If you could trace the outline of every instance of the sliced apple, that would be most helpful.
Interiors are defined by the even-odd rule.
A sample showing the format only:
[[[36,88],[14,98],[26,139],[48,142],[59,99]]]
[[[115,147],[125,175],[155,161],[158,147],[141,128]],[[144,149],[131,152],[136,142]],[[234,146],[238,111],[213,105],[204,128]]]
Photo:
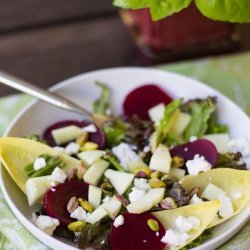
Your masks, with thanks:
[[[46,192],[52,186],[51,176],[49,175],[50,176],[45,176],[32,178],[28,179],[25,185],[26,189],[26,193],[29,205],[30,206],[31,206],[37,203],[41,203]]]
[[[186,206],[175,209],[169,210],[165,210],[157,212],[153,212],[152,214],[159,220],[166,230],[170,229],[168,228],[173,228],[174,223],[175,225],[176,219],[180,216],[189,217],[193,216],[199,219],[200,223],[199,228],[196,230],[192,230],[188,233],[190,237],[188,239],[183,245],[176,247],[174,247],[170,248],[176,250],[181,249],[186,245],[193,241],[195,239],[200,235],[201,235],[204,230],[207,229],[208,225],[212,222],[220,208],[220,202],[218,201],[207,201],[209,202],[205,202],[198,204]]]
[[[110,200],[102,204],[103,208],[108,212],[108,216],[112,219],[114,220],[115,218],[119,213],[121,209],[122,205],[122,204],[117,198],[113,197]]]
[[[229,136],[228,134],[207,134],[209,135],[204,135],[203,138],[208,140],[212,142],[215,146],[218,152],[223,154],[228,152]]]
[[[108,213],[101,205],[96,209],[87,217],[85,221],[91,224],[94,224],[98,222],[106,216],[108,215]]]
[[[149,167],[141,160],[137,161],[133,161],[128,163],[128,171],[132,173],[134,173],[134,171],[135,169]]]
[[[189,123],[191,119],[191,116],[189,114],[181,112],[178,112],[177,116],[176,114],[175,122],[173,122],[173,123],[169,131],[169,132],[174,134],[177,135],[177,136],[182,134],[186,128]]]
[[[213,200],[220,199],[218,198],[222,195],[225,195],[226,193],[222,189],[215,185],[211,183],[209,183],[204,190],[201,195],[201,197],[209,200]]]
[[[148,211],[162,201],[164,197],[164,188],[155,188],[151,189],[143,196],[138,200],[128,205],[127,208],[128,212],[138,214]]]
[[[152,202],[140,199],[140,200],[137,201],[132,203],[127,206],[127,209],[129,213],[137,214],[141,214],[142,213],[150,210],[153,206]]]
[[[149,109],[148,112],[150,119],[154,122],[158,122],[163,118],[165,109],[165,104],[163,103],[159,103],[161,104],[158,104]]]
[[[24,169],[27,165],[35,161],[40,155],[45,154],[52,156],[56,156],[60,157],[65,164],[64,169],[66,172],[76,168],[78,178],[82,178],[83,175],[86,171],[86,167],[83,166],[80,160],[78,160],[63,153],[59,152],[52,148],[42,143],[27,139],[21,138],[8,137],[6,138],[0,138],[0,158],[1,162],[15,182],[24,193],[26,192],[25,184],[28,178]]]
[[[93,163],[84,175],[83,178],[85,182],[92,185],[97,186],[101,179],[104,173],[109,166],[109,162],[106,161],[101,159],[98,159]]]
[[[180,179],[184,178],[185,174],[186,173],[184,169],[177,168],[173,167],[171,167],[169,172],[169,176],[170,175],[177,178],[178,180],[182,180]]]
[[[111,183],[114,187],[117,192],[121,195],[124,194],[129,187],[132,183],[135,176],[134,174],[127,173],[119,171],[115,171],[115,170],[108,169],[105,173],[105,177],[109,179]]]
[[[78,154],[77,157],[82,160],[89,166],[95,162],[93,161],[95,161],[100,158],[104,155],[106,154],[106,152],[102,150],[88,150],[90,151],[85,151]]]
[[[76,139],[77,137],[83,133],[83,130],[80,128],[74,125],[70,125],[70,126],[63,127],[61,128],[55,129],[51,131],[53,138],[57,144],[58,145],[60,145],[71,141]]]
[[[149,166],[150,169],[162,172],[163,173],[169,173],[171,164],[171,158],[170,153],[167,147],[162,144],[160,144],[156,149],[151,158]]]
[[[93,185],[89,185],[88,196],[88,201],[92,207],[96,209],[100,204],[101,203],[102,189],[94,186]]]

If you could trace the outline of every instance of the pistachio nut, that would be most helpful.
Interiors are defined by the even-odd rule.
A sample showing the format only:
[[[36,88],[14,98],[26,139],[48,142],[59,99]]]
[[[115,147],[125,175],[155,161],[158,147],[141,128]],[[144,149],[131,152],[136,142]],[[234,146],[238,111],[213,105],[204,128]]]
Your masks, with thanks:
[[[153,219],[148,219],[147,222],[147,224],[151,230],[156,232],[159,231],[159,225],[157,221]]]
[[[165,183],[159,179],[155,178],[151,178],[153,179],[149,179],[148,184],[151,186],[149,187],[156,188],[160,188],[165,187]]]
[[[90,203],[85,200],[81,198],[78,198],[78,201],[81,207],[85,210],[89,212],[92,212],[93,210],[93,208],[90,204]]]
[[[73,222],[68,225],[68,229],[71,231],[76,232],[81,232],[84,227],[85,227],[86,223],[85,221],[76,221],[74,222]]]

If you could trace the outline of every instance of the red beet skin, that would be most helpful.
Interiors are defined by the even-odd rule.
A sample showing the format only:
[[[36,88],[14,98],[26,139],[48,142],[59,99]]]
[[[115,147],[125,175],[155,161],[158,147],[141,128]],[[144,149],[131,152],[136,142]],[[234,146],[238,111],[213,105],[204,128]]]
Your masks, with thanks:
[[[130,117],[135,114],[142,119],[149,120],[148,110],[152,107],[160,103],[169,104],[172,100],[172,98],[164,91],[159,87],[155,85],[151,84],[152,85],[145,85],[137,88],[130,92],[125,99],[124,103],[123,104],[124,114],[129,117]]]
[[[116,228],[114,225],[112,226],[109,238],[109,243],[112,250],[162,250],[167,245],[160,241],[165,234],[165,230],[162,224],[150,213],[137,214],[123,213],[124,220],[124,224]],[[147,220],[152,219],[157,221],[159,225],[159,230],[158,232],[159,234],[158,237],[156,232],[151,230],[147,224]]]
[[[204,139],[199,139],[192,142],[190,142],[185,144],[179,145],[170,150],[170,153],[172,157],[177,156],[181,156],[184,158],[185,162],[189,160],[192,160],[196,154],[199,154],[200,156],[204,156],[205,160],[206,160],[213,166],[215,165],[218,157],[218,154],[216,148],[214,144],[208,140]]]
[[[48,127],[43,134],[43,139],[51,146],[56,146],[56,144],[54,140],[51,132],[53,131],[51,130],[62,128],[67,126],[74,125],[81,128],[91,124],[90,122],[86,121],[67,120],[66,120],[54,124]],[[97,127],[97,132],[95,133],[90,133],[89,136],[89,140],[98,144],[100,148],[103,148],[105,141],[105,136],[103,132],[100,128]]]
[[[44,200],[44,209],[48,215],[59,220],[62,225],[67,225],[73,221],[70,217],[70,215],[67,210],[67,205],[70,199],[75,196],[75,197],[80,198],[87,199],[88,197],[88,191],[89,185],[86,183],[82,181],[76,180],[71,180],[71,181],[60,184],[48,190],[45,195]]]

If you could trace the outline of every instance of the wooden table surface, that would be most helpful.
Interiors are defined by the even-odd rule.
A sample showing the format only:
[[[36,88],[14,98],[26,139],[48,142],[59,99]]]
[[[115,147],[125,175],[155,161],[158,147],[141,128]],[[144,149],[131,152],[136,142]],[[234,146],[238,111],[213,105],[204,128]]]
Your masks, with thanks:
[[[144,59],[118,16],[117,9],[112,6],[112,0],[7,0],[9,1],[0,0],[0,69],[46,88],[64,79],[74,75],[88,71],[107,67],[145,65]],[[243,37],[241,50],[250,49],[250,25],[242,25],[238,27]],[[0,97],[15,92],[13,90],[0,84]]]

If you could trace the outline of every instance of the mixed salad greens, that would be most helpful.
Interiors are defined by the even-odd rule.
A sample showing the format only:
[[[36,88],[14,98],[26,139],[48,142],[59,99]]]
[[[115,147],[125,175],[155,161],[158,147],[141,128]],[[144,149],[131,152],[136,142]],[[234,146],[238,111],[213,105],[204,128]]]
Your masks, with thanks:
[[[0,138],[1,162],[21,190],[26,194],[29,206],[40,204],[40,210],[33,214],[33,223],[47,234],[72,239],[80,249],[107,249],[120,250],[131,249],[135,250],[188,249],[199,245],[212,236],[210,229],[237,214],[240,210],[249,205],[250,171],[247,170],[245,162],[250,156],[250,142],[244,138],[230,139],[227,125],[218,123],[215,97],[185,101],[181,99],[174,99],[155,84],[144,85],[130,92],[125,99],[123,105],[124,114],[117,116],[113,115],[109,102],[112,94],[105,84],[98,82],[101,92],[101,97],[93,103],[93,112],[106,117],[105,121],[100,127],[88,121],[65,120],[51,125],[40,135],[32,134],[25,138]]]

